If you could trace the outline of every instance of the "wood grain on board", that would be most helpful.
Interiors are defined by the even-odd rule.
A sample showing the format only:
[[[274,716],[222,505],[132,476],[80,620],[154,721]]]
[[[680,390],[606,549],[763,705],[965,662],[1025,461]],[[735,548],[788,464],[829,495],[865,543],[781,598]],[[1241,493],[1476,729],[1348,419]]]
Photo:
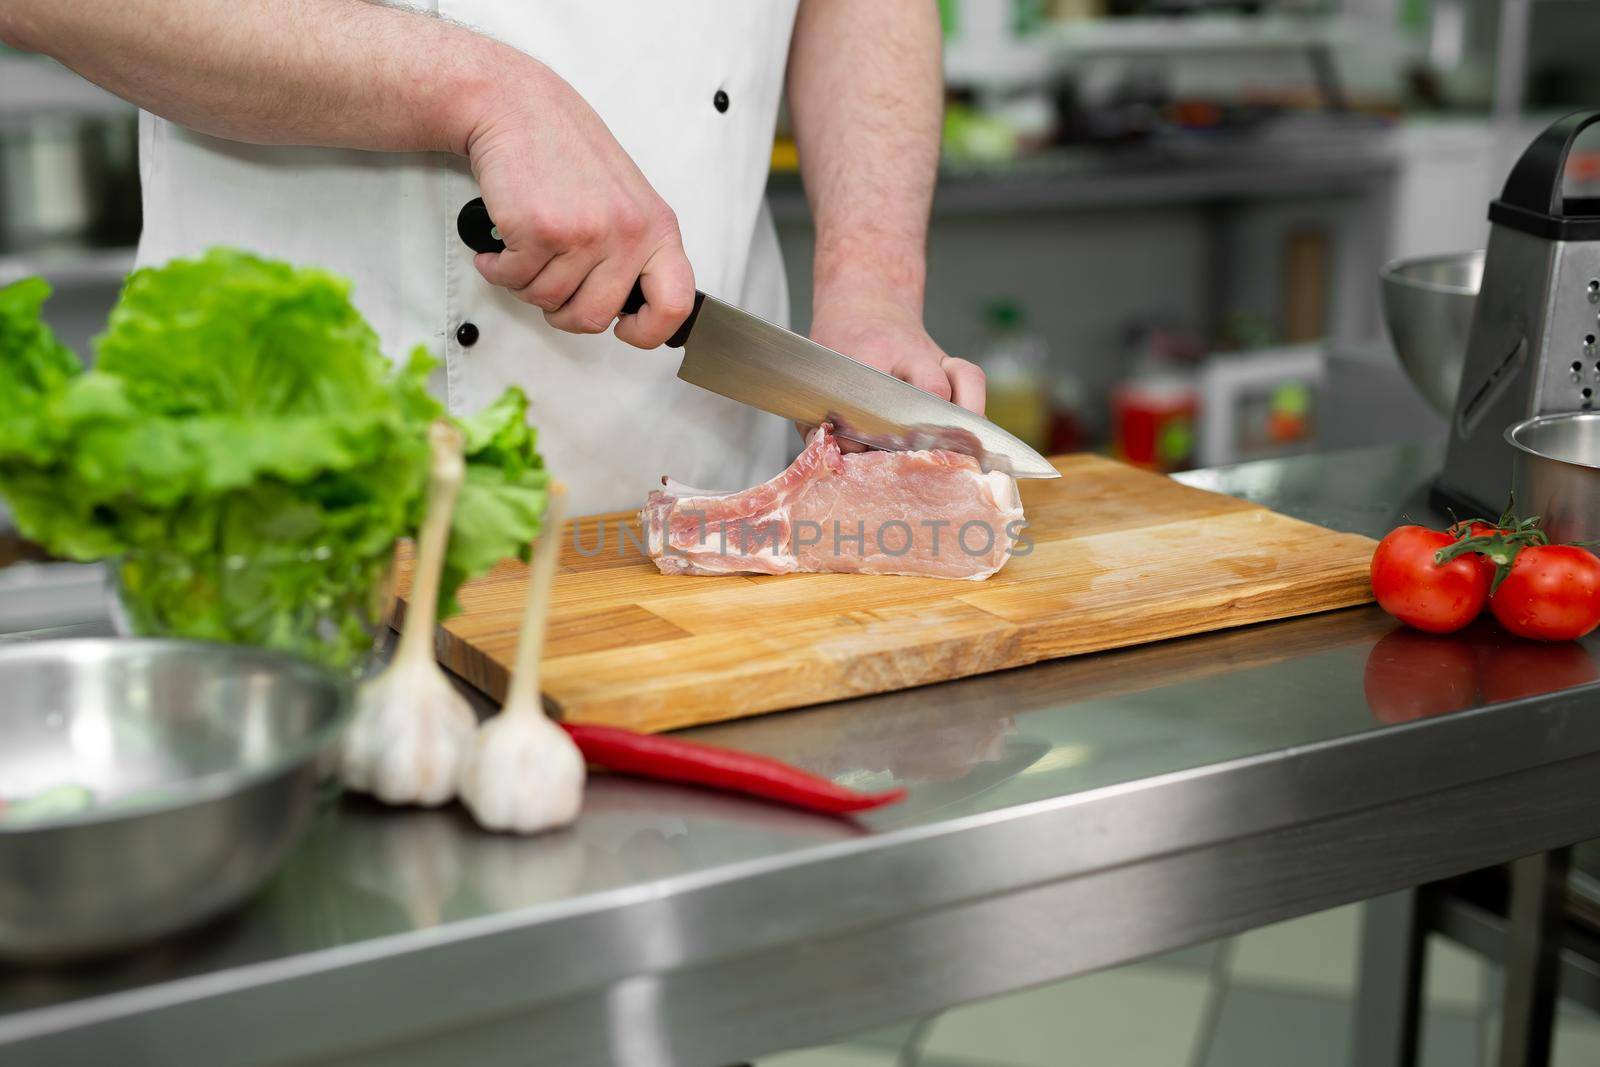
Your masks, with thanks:
[[[1074,454],[1053,459],[1063,478],[1020,483],[1033,547],[985,582],[834,574],[699,577],[665,576],[640,552],[632,514],[580,518],[564,534],[543,667],[546,701],[566,719],[659,731],[925,684],[1051,659],[1356,605],[1370,600],[1367,570],[1374,542],[1282,516],[1256,504],[1196,489],[1101,457]],[[443,625],[437,641],[441,662],[492,697],[503,698],[526,590],[526,567],[508,562],[460,591],[464,612]]]

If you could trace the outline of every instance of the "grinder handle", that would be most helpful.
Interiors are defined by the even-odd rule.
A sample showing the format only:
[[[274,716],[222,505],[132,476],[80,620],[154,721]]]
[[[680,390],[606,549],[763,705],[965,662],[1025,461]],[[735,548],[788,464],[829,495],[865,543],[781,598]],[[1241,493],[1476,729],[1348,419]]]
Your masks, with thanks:
[[[1574,144],[1583,130],[1600,121],[1600,110],[1581,110],[1573,113],[1552,124],[1533,141],[1521,156],[1508,177],[1501,196],[1502,203],[1539,215],[1559,218],[1565,214],[1563,187],[1567,159]]]

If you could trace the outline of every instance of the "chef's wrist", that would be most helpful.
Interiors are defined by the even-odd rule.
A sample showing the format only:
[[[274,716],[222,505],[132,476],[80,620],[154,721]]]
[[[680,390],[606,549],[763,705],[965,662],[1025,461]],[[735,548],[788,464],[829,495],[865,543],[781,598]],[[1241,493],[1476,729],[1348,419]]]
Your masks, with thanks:
[[[924,247],[920,241],[875,239],[869,236],[859,236],[826,243],[819,240],[813,270],[813,313],[864,305],[899,308],[921,320],[926,274]]]
[[[867,323],[881,327],[891,325],[907,328],[921,328],[923,320],[919,301],[915,304],[896,293],[852,291],[829,294],[818,294],[813,302],[811,332],[814,338],[818,331],[830,332],[837,328],[853,329]]]
[[[479,43],[472,56],[463,56],[443,106],[444,150],[471,158],[479,146],[502,131],[530,123],[540,113],[549,114],[551,102],[562,92],[572,92],[571,87],[543,63],[508,45],[473,34]]]

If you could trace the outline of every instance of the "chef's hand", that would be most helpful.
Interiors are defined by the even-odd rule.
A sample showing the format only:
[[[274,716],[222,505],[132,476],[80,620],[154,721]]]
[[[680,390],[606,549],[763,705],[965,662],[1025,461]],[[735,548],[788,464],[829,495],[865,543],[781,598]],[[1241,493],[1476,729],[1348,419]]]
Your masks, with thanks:
[[[874,367],[912,385],[981,415],[985,409],[986,389],[984,372],[972,362],[947,355],[928,335],[920,315],[902,303],[886,298],[861,297],[829,302],[815,306],[810,338],[818,343]],[[839,444],[844,451],[859,450],[862,446],[840,439]],[[802,436],[808,436],[810,427],[799,426]]]
[[[616,337],[645,350],[662,345],[691,314],[695,288],[693,272],[685,254],[676,218],[598,116],[572,87],[543,65],[531,64],[527,92],[502,104],[475,128],[467,147],[469,159],[487,207],[507,247],[503,252],[477,255],[475,265],[486,281],[510,289],[519,299],[542,309],[550,325],[572,333],[599,334],[616,322]],[[641,282],[647,305],[636,314],[617,317],[636,280]]]

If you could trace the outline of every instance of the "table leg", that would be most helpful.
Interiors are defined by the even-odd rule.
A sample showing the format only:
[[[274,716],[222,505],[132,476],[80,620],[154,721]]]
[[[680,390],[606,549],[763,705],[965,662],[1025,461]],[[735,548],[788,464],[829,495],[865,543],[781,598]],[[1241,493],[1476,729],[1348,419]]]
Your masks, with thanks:
[[[1512,888],[1505,972],[1499,1064],[1503,1067],[1548,1067],[1551,1060],[1565,918],[1566,889],[1572,849],[1563,848],[1517,860],[1512,866]]]
[[[1418,1059],[1426,931],[1420,917],[1419,890],[1408,889],[1369,900],[1364,906],[1359,979],[1351,1044],[1351,1067],[1415,1067]]]

